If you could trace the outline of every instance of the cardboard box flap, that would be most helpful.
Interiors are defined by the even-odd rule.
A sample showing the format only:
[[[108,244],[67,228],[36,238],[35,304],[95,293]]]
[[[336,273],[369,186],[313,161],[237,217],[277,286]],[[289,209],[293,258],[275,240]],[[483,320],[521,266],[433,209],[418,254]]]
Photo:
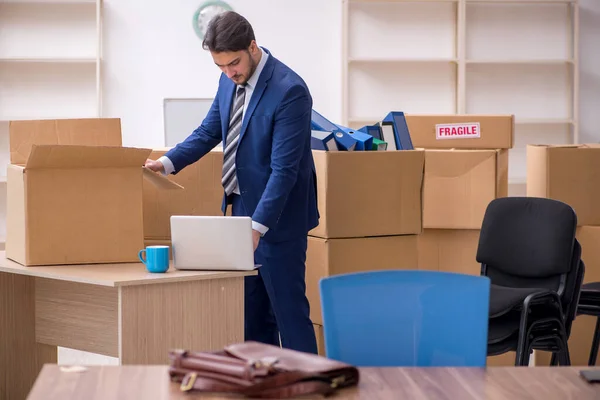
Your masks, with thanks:
[[[580,144],[527,144],[527,146],[530,146],[536,148],[572,148],[577,149],[575,148],[580,148],[583,146]]]
[[[152,149],[100,146],[53,145],[32,145],[30,154],[26,164],[26,169],[49,168],[84,168],[117,167],[143,167],[144,164]]]
[[[144,167],[143,168],[143,177],[149,182],[155,186],[159,189],[171,190],[175,190],[184,189],[183,186],[169,179],[161,174],[152,171]]]
[[[38,120],[9,121],[10,162],[14,164],[26,164],[33,145],[75,145],[98,146],[113,146],[118,147],[122,146],[120,118],[89,118],[85,119]]]
[[[448,178],[461,176],[474,169],[483,163],[492,159],[495,166],[495,162],[496,150],[426,150],[425,162],[427,166],[425,170],[426,176],[432,173],[429,171],[435,171],[435,176]]]
[[[530,144],[526,145],[536,148],[560,149],[600,149],[600,143],[585,143],[583,144]]]

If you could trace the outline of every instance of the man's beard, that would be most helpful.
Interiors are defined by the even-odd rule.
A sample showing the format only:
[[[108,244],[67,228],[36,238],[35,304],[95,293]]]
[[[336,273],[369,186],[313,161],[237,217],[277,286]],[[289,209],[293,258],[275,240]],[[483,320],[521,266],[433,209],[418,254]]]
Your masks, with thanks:
[[[257,64],[253,58],[254,57],[250,56],[250,68],[245,84],[251,78],[256,70],[257,66]]]

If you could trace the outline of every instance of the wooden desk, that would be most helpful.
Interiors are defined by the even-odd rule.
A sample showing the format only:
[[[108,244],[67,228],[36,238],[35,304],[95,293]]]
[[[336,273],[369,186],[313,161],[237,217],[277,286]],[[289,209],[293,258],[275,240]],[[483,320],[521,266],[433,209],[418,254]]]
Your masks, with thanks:
[[[373,400],[407,399],[414,400],[554,400],[596,400],[600,398],[600,384],[591,385],[579,377],[579,370],[583,367],[491,367],[486,370],[474,368],[361,368],[360,386],[341,390],[330,398],[352,400],[364,399]],[[177,384],[170,382],[166,366],[116,366],[88,367],[84,372],[63,372],[57,365],[45,365],[27,400],[132,399],[174,400],[205,399],[231,399],[232,396],[216,396],[183,394],[179,390]]]
[[[30,390],[43,364],[57,362],[57,346],[66,347],[119,358],[121,364],[168,364],[168,350],[172,348],[218,349],[229,343],[243,341],[244,334],[243,311],[243,277],[257,272],[207,272],[170,270],[163,274],[150,274],[142,263],[24,267],[5,258],[5,253],[0,251],[0,400],[22,400]]]

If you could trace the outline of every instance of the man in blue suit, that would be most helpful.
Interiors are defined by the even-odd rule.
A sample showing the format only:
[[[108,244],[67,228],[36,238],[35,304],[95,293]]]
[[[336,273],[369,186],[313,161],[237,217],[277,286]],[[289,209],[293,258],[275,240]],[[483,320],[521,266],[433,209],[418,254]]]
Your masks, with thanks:
[[[257,46],[252,26],[245,18],[234,12],[226,12],[213,18],[208,27],[203,44],[204,49],[209,50],[215,63],[222,71],[216,96],[210,110],[200,126],[186,139],[157,160],[148,160],[145,166],[157,172],[175,174],[198,160],[222,141],[224,154],[222,181],[225,193],[222,207],[223,213],[231,203],[233,215],[252,217],[255,262],[262,265],[257,276],[247,277],[245,283],[245,339],[278,345],[288,348],[311,353],[318,353],[313,326],[309,316],[309,304],[305,294],[305,266],[308,231],[318,225],[319,215],[317,207],[316,177],[310,142],[312,99],[306,84],[295,72],[278,60],[267,50]]]

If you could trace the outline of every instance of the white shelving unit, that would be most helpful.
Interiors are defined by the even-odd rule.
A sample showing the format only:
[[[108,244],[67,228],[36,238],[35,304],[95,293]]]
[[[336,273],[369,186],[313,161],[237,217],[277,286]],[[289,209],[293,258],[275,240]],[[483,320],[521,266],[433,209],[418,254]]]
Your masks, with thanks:
[[[547,144],[578,143],[578,91],[579,87],[578,64],[578,4],[576,0],[343,0],[342,43],[343,70],[342,123],[355,128],[381,120],[389,111],[396,110],[414,114],[460,114],[469,113],[514,114],[516,118],[515,146],[509,153],[509,183],[513,186],[524,186],[526,174],[525,146],[529,143]]]
[[[101,67],[102,55],[102,0],[0,0],[0,241],[3,246],[6,233],[6,167],[9,161],[8,120],[59,118],[97,117],[102,115]]]

